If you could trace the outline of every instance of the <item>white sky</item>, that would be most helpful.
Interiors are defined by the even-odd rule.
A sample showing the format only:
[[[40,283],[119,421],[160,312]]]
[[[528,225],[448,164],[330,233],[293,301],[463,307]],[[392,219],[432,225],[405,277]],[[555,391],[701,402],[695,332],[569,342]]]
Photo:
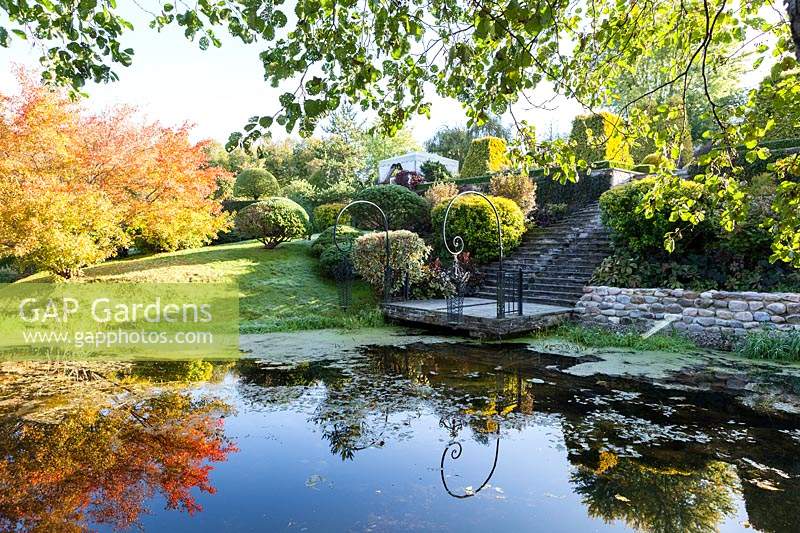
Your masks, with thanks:
[[[209,138],[224,142],[231,132],[240,130],[250,116],[275,113],[279,106],[277,99],[282,90],[271,88],[263,78],[263,68],[258,56],[260,44],[246,45],[231,38],[223,38],[223,46],[202,51],[185,37],[176,25],[160,33],[148,27],[149,16],[131,4],[119,11],[136,26],[134,31],[123,34],[122,48],[130,47],[136,50],[132,67],[114,66],[120,81],[109,84],[90,84],[87,88],[90,97],[86,104],[91,110],[100,110],[112,104],[130,104],[139,108],[146,118],[171,126],[187,122],[195,125],[192,135],[194,140]],[[559,98],[548,105],[553,111],[515,109],[518,118],[525,119],[535,125],[540,138],[544,138],[551,129],[558,133],[567,133],[575,115],[583,111],[577,102]],[[410,125],[416,140],[423,144],[441,125],[462,125],[467,119],[458,102],[431,94],[431,118],[415,117]],[[11,67],[15,63],[34,67],[38,65],[39,52],[26,42],[15,39],[10,48],[0,48],[0,92],[13,92],[15,85]],[[553,96],[551,91],[542,88],[534,95],[538,102]],[[272,130],[274,137],[281,138],[287,133],[276,125]]]

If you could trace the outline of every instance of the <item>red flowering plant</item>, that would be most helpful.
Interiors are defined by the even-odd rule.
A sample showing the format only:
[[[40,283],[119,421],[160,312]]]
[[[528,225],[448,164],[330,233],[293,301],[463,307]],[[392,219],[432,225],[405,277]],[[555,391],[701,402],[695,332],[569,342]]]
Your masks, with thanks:
[[[395,183],[413,190],[421,183],[423,183],[425,179],[423,175],[417,172],[410,170],[401,170],[395,174],[394,179]]]

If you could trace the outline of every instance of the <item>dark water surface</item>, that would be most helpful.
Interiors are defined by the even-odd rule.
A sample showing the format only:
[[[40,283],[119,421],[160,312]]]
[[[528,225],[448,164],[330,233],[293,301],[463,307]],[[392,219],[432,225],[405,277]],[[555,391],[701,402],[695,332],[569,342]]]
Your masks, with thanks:
[[[253,360],[211,365],[142,364],[117,372],[116,408],[62,413],[57,423],[20,415],[19,405],[6,412],[0,432],[0,530],[66,531],[71,529],[170,531],[647,531],[670,532],[731,531],[800,531],[800,416],[759,414],[732,401],[726,394],[662,388],[641,381],[603,376],[577,377],[561,371],[577,363],[575,358],[538,354],[517,348],[421,345],[404,348],[376,348],[292,364]],[[171,372],[210,382],[187,389],[165,386],[145,394],[131,393],[145,381],[158,381]],[[86,388],[105,382],[98,376]]]

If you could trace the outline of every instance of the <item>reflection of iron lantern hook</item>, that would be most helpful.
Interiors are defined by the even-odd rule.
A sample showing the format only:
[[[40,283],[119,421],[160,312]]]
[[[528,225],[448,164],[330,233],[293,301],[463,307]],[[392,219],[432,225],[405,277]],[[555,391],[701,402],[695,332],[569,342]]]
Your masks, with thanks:
[[[446,480],[444,465],[448,452],[452,460],[457,460],[461,457],[463,450],[462,444],[458,441],[451,441],[443,450],[440,462],[440,473],[442,485],[447,493],[451,496],[458,499],[465,499],[474,496],[484,488],[488,484],[496,469],[499,455],[499,448],[500,436],[498,427],[494,457],[491,469],[483,482],[478,488],[471,492],[466,492],[463,494],[454,493],[449,487]]]

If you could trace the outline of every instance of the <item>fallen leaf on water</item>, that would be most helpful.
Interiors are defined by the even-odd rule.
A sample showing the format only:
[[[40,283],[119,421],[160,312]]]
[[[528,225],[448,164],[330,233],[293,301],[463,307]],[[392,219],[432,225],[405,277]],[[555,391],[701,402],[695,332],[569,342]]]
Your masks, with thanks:
[[[779,491],[783,490],[773,485],[771,481],[765,480],[761,480],[755,479],[757,480],[750,480],[751,483],[764,490],[775,491]]]
[[[318,485],[326,479],[322,476],[317,474],[313,474],[305,482],[306,487],[316,489]]]

